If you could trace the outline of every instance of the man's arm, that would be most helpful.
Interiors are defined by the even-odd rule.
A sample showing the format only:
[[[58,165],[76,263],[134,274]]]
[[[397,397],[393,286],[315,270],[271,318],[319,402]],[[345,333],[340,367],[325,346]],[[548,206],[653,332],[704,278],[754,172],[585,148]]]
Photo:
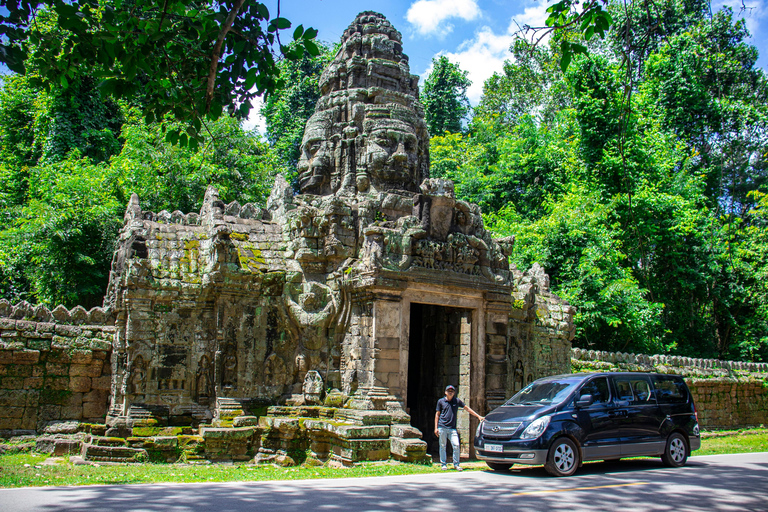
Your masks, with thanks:
[[[466,406],[465,404],[464,409],[472,415],[476,417],[478,420],[483,421],[484,421],[485,418],[477,413],[467,405]]]
[[[434,433],[436,436],[439,435],[438,430],[438,424],[440,412],[438,411],[437,410],[435,414]]]

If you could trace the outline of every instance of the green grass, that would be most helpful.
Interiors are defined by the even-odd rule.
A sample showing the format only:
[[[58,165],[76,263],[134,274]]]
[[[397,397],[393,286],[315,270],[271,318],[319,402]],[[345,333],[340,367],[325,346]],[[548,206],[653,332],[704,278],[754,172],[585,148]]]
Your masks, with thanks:
[[[426,465],[399,463],[391,461],[363,463],[350,468],[340,468],[323,466],[282,468],[272,465],[228,464],[138,464],[89,466],[85,465],[74,466],[67,463],[66,458],[59,459],[59,464],[43,465],[48,455],[33,453],[0,454],[0,487],[48,486],[110,484],[130,484],[164,482],[190,482],[258,481],[385,476],[432,473],[440,471],[439,465]],[[768,430],[755,430],[713,434],[707,433],[702,441],[702,448],[693,453],[694,456],[720,454],[755,452],[768,452]],[[468,470],[486,470],[486,464],[479,462],[472,462],[461,465]]]
[[[0,456],[0,487],[53,486],[107,484],[130,484],[164,482],[207,482],[283,480],[385,476],[432,473],[440,471],[439,465],[427,465],[400,463],[391,461],[363,463],[350,468],[322,467],[293,467],[285,468],[272,465],[230,464],[135,464],[90,466],[86,465],[72,466],[63,459],[61,463],[54,465],[40,465],[48,456],[33,453],[28,454],[9,454]],[[485,464],[472,463],[464,465],[467,470],[485,468]]]
[[[704,438],[703,436],[701,449],[693,452],[693,456],[740,453],[761,452],[768,452],[768,431],[761,429],[752,431],[748,430],[730,433],[720,433],[716,436],[708,437],[706,433]]]

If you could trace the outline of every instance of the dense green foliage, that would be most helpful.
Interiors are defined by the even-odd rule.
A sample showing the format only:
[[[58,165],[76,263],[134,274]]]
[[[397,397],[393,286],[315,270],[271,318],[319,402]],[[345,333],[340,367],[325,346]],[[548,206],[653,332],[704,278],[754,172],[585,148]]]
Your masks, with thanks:
[[[144,209],[154,211],[179,209],[185,212],[199,210],[207,185],[215,183],[225,201],[233,200],[263,202],[267,197],[275,169],[269,148],[256,137],[243,131],[237,120],[225,116],[214,122],[198,148],[182,147],[168,143],[163,133],[182,125],[169,117],[162,122],[147,123],[141,109],[102,98],[87,76],[66,89],[55,88],[48,92],[34,85],[32,77],[16,75],[3,78],[0,93],[0,297],[41,303],[92,306],[100,304],[106,287],[114,245],[126,203],[131,193],[138,193]]]
[[[768,316],[766,312],[766,171],[768,107],[765,74],[755,67],[758,52],[744,41],[748,35],[743,22],[735,22],[729,9],[709,15],[706,2],[669,0],[654,4],[609,4],[615,26],[602,41],[589,41],[589,53],[572,53],[570,66],[562,66],[562,39],[580,43],[581,32],[560,31],[547,46],[532,47],[522,39],[511,48],[514,58],[485,83],[484,94],[466,135],[434,136],[431,143],[432,175],[454,179],[458,196],[482,205],[490,229],[517,237],[513,262],[522,270],[538,261],[550,273],[553,290],[577,307],[575,346],[605,350],[672,353],[710,357],[768,360]]]
[[[325,44],[318,44],[319,55],[315,56],[305,55],[302,59],[293,61],[285,60],[278,63],[280,73],[281,87],[266,95],[262,113],[266,121],[266,131],[267,139],[287,173],[295,172],[300,152],[300,147],[306,122],[313,113],[320,94],[318,81],[323,70],[333,57],[338,49]]]
[[[248,116],[254,97],[276,88],[279,75],[274,51],[289,60],[301,59],[305,54],[318,55],[318,49],[314,42],[317,31],[299,26],[293,30],[293,44],[281,41],[279,33],[291,27],[291,22],[279,16],[272,18],[266,5],[254,0],[228,0],[213,2],[169,0],[159,3],[153,0],[40,0],[31,2],[3,1],[0,5],[0,61],[17,73],[33,71],[39,83],[49,90],[53,87],[65,89],[86,69],[99,83],[100,89],[116,98],[132,100],[140,96],[146,121],[163,120],[169,113],[186,126],[169,129],[167,136],[169,141],[195,147],[203,141],[203,123],[217,120],[225,109],[241,119]]]
[[[432,69],[425,81],[420,99],[424,107],[427,126],[430,134],[441,135],[447,132],[455,133],[461,131],[462,124],[470,110],[469,100],[466,95],[467,88],[472,84],[467,77],[468,72],[461,70],[458,65],[449,61],[447,57],[441,56],[432,59]]]

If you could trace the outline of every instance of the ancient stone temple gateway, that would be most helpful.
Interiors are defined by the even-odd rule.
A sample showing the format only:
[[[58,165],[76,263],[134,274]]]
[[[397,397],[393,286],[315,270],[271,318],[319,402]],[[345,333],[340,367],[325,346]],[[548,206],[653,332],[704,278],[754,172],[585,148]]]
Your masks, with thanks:
[[[111,434],[129,438],[128,446],[136,450],[174,441],[157,441],[165,425],[200,428],[206,456],[265,460],[295,460],[299,451],[321,460],[332,458],[345,462],[394,456],[406,460],[421,459],[432,436],[435,403],[449,382],[459,387],[459,396],[481,412],[492,408],[536,376],[570,371],[570,340],[573,334],[572,308],[549,292],[548,278],[538,266],[523,274],[507,262],[513,239],[495,239],[484,229],[479,206],[455,199],[452,182],[429,178],[428,134],[418,99],[417,77],[410,74],[400,35],[381,14],[361,12],[344,34],[341,49],[320,78],[321,98],[305,129],[299,166],[299,194],[279,177],[266,207],[221,202],[215,189],[209,187],[200,213],[144,212],[135,194],[128,205],[103,309],[87,313],[57,309],[56,324],[101,324],[111,345],[111,384],[106,422]],[[20,304],[7,313],[12,318],[51,322],[51,313]],[[469,452],[474,430],[465,414],[459,424],[464,451]],[[110,456],[98,442],[83,449],[94,458]],[[36,427],[51,419],[94,419],[82,414],[76,418],[37,418]]]

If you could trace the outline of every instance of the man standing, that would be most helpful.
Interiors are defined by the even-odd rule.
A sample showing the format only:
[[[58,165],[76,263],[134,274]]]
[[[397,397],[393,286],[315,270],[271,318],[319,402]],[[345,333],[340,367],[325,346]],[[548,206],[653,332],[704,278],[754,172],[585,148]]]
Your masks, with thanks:
[[[445,389],[445,397],[438,400],[436,409],[435,420],[435,428],[434,433],[439,439],[440,462],[443,470],[447,470],[446,457],[446,444],[449,436],[453,450],[453,462],[454,468],[458,471],[462,470],[459,464],[460,450],[458,433],[456,428],[457,424],[457,412],[459,408],[463,408],[481,421],[485,419],[474,411],[461,400],[456,397],[456,388],[452,385],[448,385]]]

